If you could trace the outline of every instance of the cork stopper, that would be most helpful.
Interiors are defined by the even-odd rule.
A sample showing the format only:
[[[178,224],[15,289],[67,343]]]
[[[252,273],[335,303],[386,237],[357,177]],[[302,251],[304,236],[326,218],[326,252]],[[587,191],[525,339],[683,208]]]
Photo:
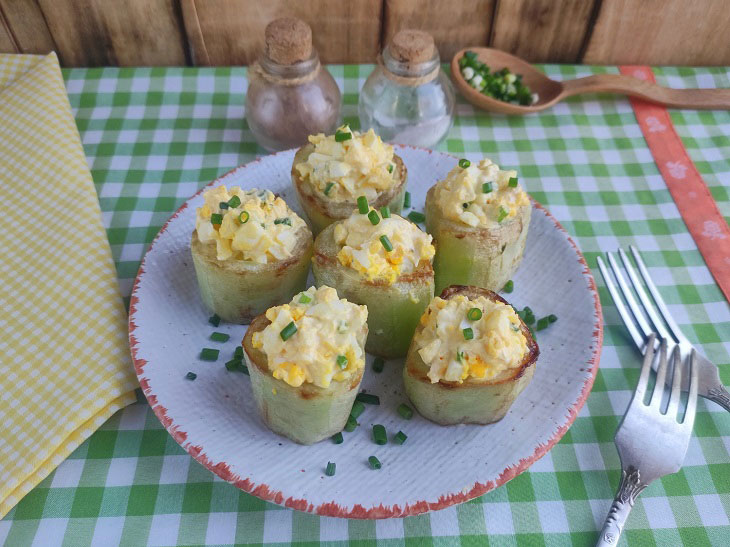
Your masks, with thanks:
[[[312,53],[312,34],[310,26],[305,22],[299,19],[289,17],[277,18],[268,24],[265,30],[265,44],[267,56],[275,62],[284,65],[291,65],[309,59]]]
[[[434,56],[435,46],[433,38],[429,33],[423,31],[410,29],[404,29],[397,32],[393,37],[390,43],[390,50],[391,54],[396,60],[406,63],[422,63],[430,60]]]

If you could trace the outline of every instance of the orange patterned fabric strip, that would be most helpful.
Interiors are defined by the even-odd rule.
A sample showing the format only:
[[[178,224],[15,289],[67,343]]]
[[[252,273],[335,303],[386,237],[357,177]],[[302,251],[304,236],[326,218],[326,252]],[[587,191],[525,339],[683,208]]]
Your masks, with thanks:
[[[718,208],[707,186],[689,156],[671,121],[668,111],[662,106],[632,98],[630,100],[639,124],[657,165],[685,223],[708,267],[726,298],[730,302],[730,228]],[[620,73],[648,81],[656,82],[651,68],[646,66],[620,66]]]

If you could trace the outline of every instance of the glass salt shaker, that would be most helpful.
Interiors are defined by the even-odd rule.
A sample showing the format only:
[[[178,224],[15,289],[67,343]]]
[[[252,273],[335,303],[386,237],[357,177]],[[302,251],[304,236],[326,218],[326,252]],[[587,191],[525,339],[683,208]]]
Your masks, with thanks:
[[[265,47],[257,62],[249,67],[249,83],[245,106],[246,120],[257,142],[270,152],[302,146],[308,142],[307,137],[319,133],[332,134],[339,125],[341,106],[341,93],[333,77],[320,63],[317,51],[313,48],[311,28],[303,21],[293,18],[280,18],[270,22],[265,31]]]
[[[393,38],[389,45],[385,47],[374,71],[366,81],[361,91],[359,101],[359,118],[363,131],[373,128],[376,133],[389,142],[429,147],[434,146],[444,138],[452,125],[455,102],[455,96],[452,84],[440,67],[439,53],[430,34],[415,30],[400,30]]]

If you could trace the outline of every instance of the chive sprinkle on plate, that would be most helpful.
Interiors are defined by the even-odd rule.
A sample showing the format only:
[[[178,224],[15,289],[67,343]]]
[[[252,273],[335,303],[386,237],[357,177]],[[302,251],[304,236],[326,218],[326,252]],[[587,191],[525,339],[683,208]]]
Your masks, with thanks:
[[[218,327],[220,323],[221,319],[220,318],[217,314],[215,314],[209,318],[208,321],[211,324],[215,327]]]
[[[219,354],[219,350],[211,348],[202,348],[200,355],[200,359],[206,361],[217,361]]]
[[[365,409],[365,405],[361,402],[356,400],[353,404],[350,415],[351,416],[356,419],[363,413]]]
[[[331,438],[334,444],[341,444],[345,441],[341,432],[339,432],[334,435]]]
[[[366,404],[379,405],[380,403],[379,397],[376,395],[361,392],[356,395],[356,400]]]
[[[373,361],[372,366],[373,370],[377,373],[379,373],[383,371],[385,362],[381,357],[376,357]]]
[[[416,211],[412,211],[408,214],[407,218],[416,224],[424,222],[426,218],[424,214],[420,212]]]
[[[370,456],[368,459],[369,464],[372,469],[379,469],[383,466],[382,465],[378,458],[374,456]]]
[[[325,474],[328,476],[334,476],[336,471],[336,464],[333,462],[328,462],[325,470]]]
[[[375,443],[379,445],[383,445],[387,444],[387,435],[386,430],[384,426],[380,424],[375,424],[372,429],[373,433],[373,439]]]
[[[408,436],[401,431],[397,431],[399,432],[394,436],[393,441],[396,444],[401,445],[406,441],[407,437]]]
[[[185,377],[186,379],[191,380],[191,381],[196,379],[198,375],[192,372],[188,372]]]
[[[413,414],[413,410],[407,405],[403,403],[398,406],[397,411],[400,416],[404,419],[409,420],[412,418]]]
[[[230,335],[225,333],[219,332],[213,332],[210,337],[211,342],[212,341],[219,342],[226,342],[230,339]]]

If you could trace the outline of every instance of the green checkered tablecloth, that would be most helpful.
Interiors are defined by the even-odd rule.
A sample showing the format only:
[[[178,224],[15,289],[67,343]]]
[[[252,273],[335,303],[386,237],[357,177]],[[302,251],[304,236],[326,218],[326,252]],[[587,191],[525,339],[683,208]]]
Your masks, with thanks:
[[[605,315],[604,350],[592,394],[567,435],[529,470],[498,489],[468,503],[420,516],[378,522],[322,518],[269,504],[236,489],[204,469],[174,442],[143,400],[117,413],[0,521],[0,542],[7,545],[274,544],[298,544],[469,545],[593,545],[617,485],[621,468],[612,438],[638,377],[639,362],[601,280],[597,278]],[[530,194],[548,207],[575,238],[592,266],[600,252],[634,244],[643,250],[653,276],[683,331],[720,368],[724,384],[730,384],[730,310],[699,254],[656,167],[627,100],[594,96],[570,100],[544,113],[527,117],[505,117],[478,112],[460,99],[456,123],[439,149],[474,159],[486,155],[505,167],[517,168]],[[128,297],[139,263],[151,239],[174,210],[204,184],[233,167],[264,153],[254,142],[244,120],[245,70],[241,68],[65,69],[66,84],[98,193],[124,296]],[[683,471],[657,481],[644,491],[630,517],[624,537],[633,545],[730,545],[730,415],[702,399]],[[730,112],[673,111],[672,120],[725,217],[730,217]],[[675,87],[730,87],[730,69],[656,69],[658,83]],[[332,66],[331,71],[344,91],[344,119],[356,127],[357,94],[371,66]],[[559,79],[617,70],[613,68],[545,66],[547,73]]]

